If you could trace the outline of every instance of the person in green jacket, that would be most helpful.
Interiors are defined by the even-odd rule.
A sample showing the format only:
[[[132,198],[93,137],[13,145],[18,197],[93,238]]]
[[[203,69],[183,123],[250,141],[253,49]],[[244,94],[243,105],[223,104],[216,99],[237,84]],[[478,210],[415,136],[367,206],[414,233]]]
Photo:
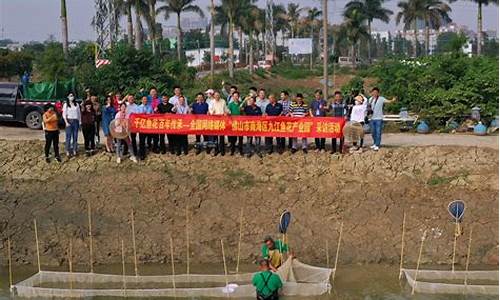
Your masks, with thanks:
[[[264,244],[262,246],[261,250],[262,254],[262,258],[268,260],[271,270],[276,272],[283,262],[283,254],[288,252],[288,246],[286,242],[287,241],[275,240],[270,236],[267,236],[264,240]]]
[[[261,259],[259,262],[259,272],[255,274],[252,279],[252,285],[256,287],[257,300],[279,300],[279,291],[283,285],[280,276],[272,272],[269,263],[269,261],[265,259]]]

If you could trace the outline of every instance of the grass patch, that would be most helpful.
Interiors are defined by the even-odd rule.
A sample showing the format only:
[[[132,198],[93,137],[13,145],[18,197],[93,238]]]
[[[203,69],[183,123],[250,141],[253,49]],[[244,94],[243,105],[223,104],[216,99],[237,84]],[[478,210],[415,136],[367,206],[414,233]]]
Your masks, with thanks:
[[[322,66],[316,66],[311,70],[308,66],[302,65],[296,66],[289,62],[285,62],[276,65],[271,68],[271,73],[284,77],[283,78],[295,80],[300,79],[304,79],[313,76],[322,76]]]
[[[207,179],[207,174],[203,173],[199,173],[195,175],[195,179],[198,184],[201,185],[206,183]]]
[[[222,181],[223,186],[240,187],[245,188],[250,187],[254,187],[257,182],[257,181],[253,175],[242,169],[230,169],[232,170],[228,170],[223,173],[224,177]]]
[[[464,178],[464,179],[470,174],[464,170],[457,175],[447,177],[443,176],[438,176],[434,174],[427,182],[427,185],[432,186],[437,186],[441,185],[448,184],[457,179]]]

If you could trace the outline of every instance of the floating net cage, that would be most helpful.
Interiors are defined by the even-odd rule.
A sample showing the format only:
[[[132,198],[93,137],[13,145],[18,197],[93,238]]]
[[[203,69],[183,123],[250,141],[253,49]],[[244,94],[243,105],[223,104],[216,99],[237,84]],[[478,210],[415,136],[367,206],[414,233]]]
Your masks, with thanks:
[[[215,298],[222,297],[237,298],[256,297],[256,292],[251,283],[253,273],[218,275],[187,274],[177,275],[147,276],[112,275],[108,274],[40,271],[27,279],[11,286],[12,295],[25,298],[76,298],[101,296],[106,297],[140,297],[144,298],[161,297],[211,297]],[[288,258],[277,272],[284,284],[281,294],[285,296],[316,296],[330,292],[331,288],[330,280],[336,269],[312,266],[302,263],[296,259]]]
[[[434,270],[425,270],[403,269],[402,272],[404,273],[408,283],[415,292],[429,294],[448,294],[481,295],[499,295],[498,279],[499,273],[497,270],[489,271],[456,271]]]

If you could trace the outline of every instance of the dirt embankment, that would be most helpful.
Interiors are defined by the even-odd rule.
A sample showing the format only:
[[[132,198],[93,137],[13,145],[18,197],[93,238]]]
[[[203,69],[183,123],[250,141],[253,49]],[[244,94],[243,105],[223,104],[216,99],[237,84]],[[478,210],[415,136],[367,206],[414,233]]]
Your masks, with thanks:
[[[457,249],[458,261],[464,263],[468,232],[473,225],[472,263],[495,263],[498,244],[498,151],[492,149],[449,147],[396,148],[336,158],[326,154],[290,155],[257,158],[190,156],[181,158],[155,155],[140,165],[128,161],[117,166],[113,157],[102,153],[90,158],[80,157],[60,165],[54,163],[47,165],[42,158],[42,145],[39,141],[21,142],[0,141],[0,239],[0,253],[4,253],[8,235],[13,242],[15,263],[35,262],[33,218],[38,220],[42,263],[55,265],[65,263],[69,237],[74,241],[74,255],[78,263],[88,263],[87,199],[92,201],[95,242],[94,251],[97,263],[120,262],[120,238],[131,246],[130,211],[135,208],[138,255],[140,262],[167,261],[169,253],[168,235],[172,234],[175,242],[176,260],[183,261],[185,257],[185,207],[189,207],[191,223],[191,256],[193,262],[220,262],[220,238],[226,240],[228,260],[234,260],[236,256],[240,208],[244,211],[242,258],[248,261],[258,254],[259,244],[264,235],[276,233],[276,221],[281,210],[288,208],[295,216],[290,229],[291,245],[297,255],[309,262],[325,262],[326,240],[333,259],[340,221],[344,222],[343,240],[340,255],[340,263],[396,263],[399,258],[403,210],[407,212],[406,260],[409,265],[415,263],[421,233],[426,229],[431,233],[424,247],[423,262],[450,263],[454,228],[446,209],[448,202],[454,199],[463,199],[467,205],[463,228],[466,233],[459,237]],[[131,247],[127,246],[127,255],[131,255]]]

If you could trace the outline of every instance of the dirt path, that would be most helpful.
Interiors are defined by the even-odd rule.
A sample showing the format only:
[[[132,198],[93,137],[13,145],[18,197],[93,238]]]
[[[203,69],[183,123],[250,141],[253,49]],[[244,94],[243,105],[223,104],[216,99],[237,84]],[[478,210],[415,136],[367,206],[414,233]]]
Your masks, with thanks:
[[[499,148],[499,142],[498,135],[486,136],[476,136],[469,134],[429,134],[425,135],[406,133],[388,133],[383,135],[383,144],[389,146],[473,146],[497,149]],[[31,130],[21,125],[6,124],[4,123],[0,125],[0,140],[20,141],[33,140],[44,140],[43,132],[39,130]],[[367,145],[371,145],[371,136],[366,136]],[[60,141],[62,142],[65,138],[64,132],[61,130]],[[80,131],[79,141],[83,144],[83,137]]]

